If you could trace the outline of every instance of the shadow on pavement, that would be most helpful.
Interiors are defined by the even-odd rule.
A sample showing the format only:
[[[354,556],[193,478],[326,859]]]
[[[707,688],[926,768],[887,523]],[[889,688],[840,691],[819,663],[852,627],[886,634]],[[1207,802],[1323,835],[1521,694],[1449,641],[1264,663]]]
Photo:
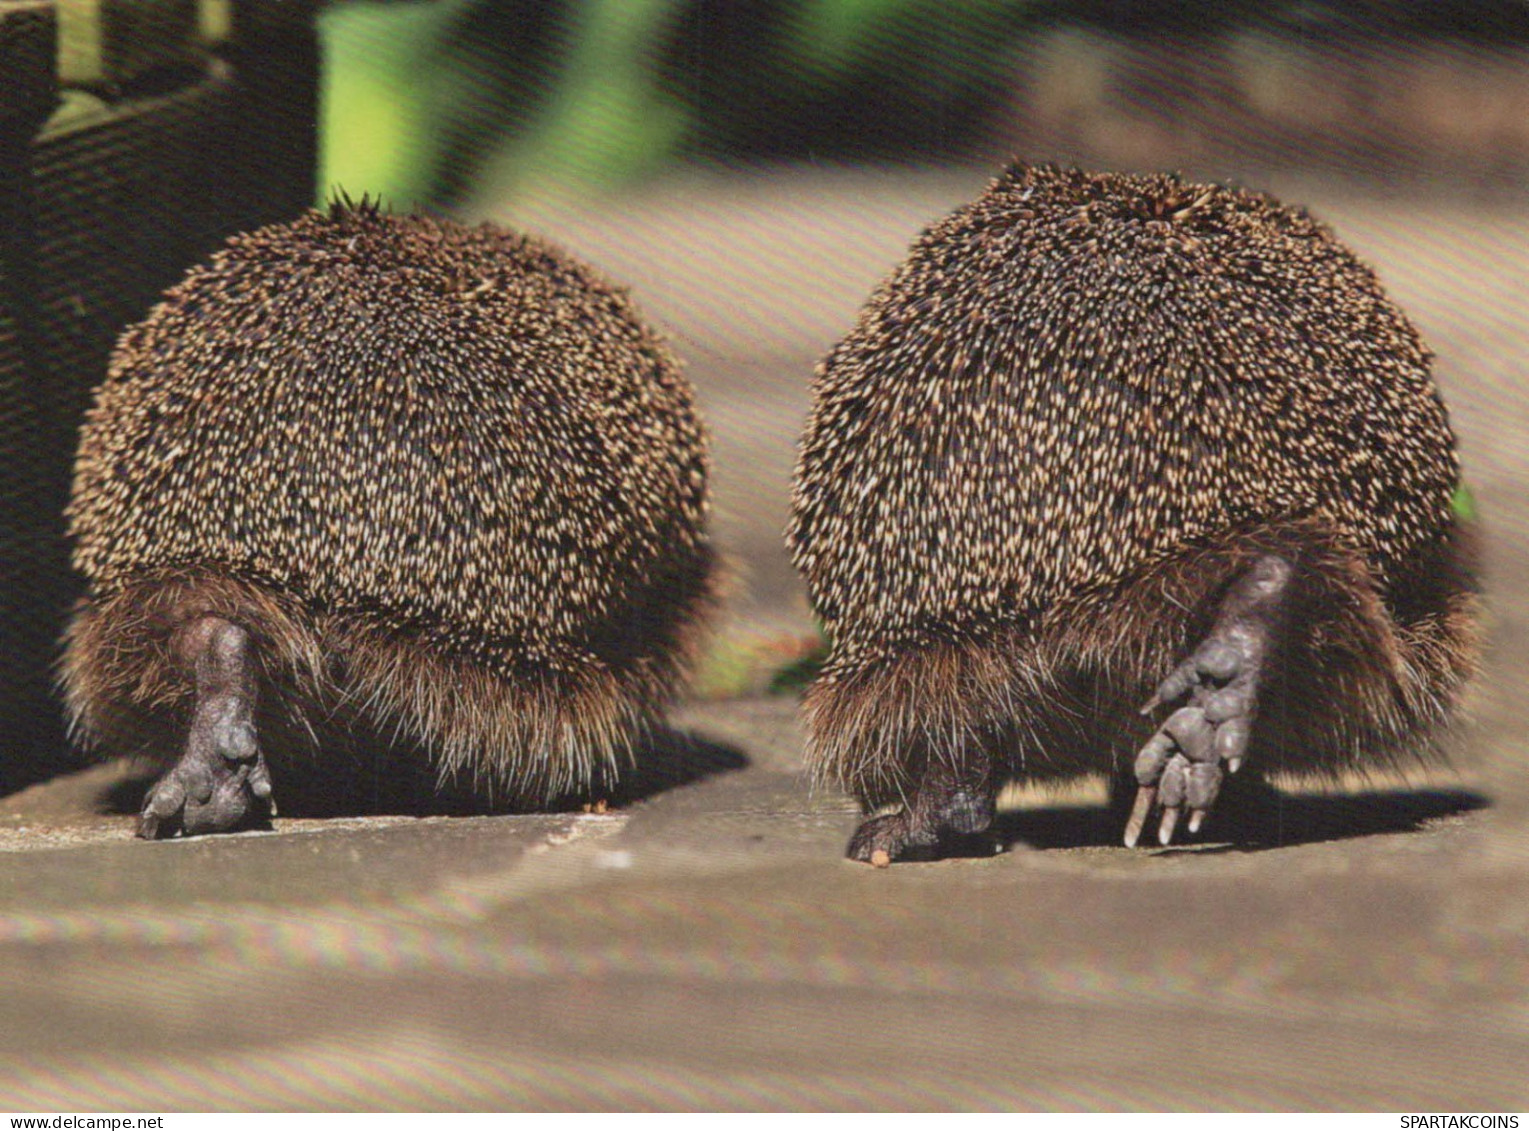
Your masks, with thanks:
[[[438,784],[426,756],[411,748],[397,746],[362,757],[356,751],[328,752],[323,759],[301,755],[271,767],[280,817],[319,818],[389,815],[406,816],[472,816],[498,813],[578,811],[594,801],[624,806],[712,776],[744,769],[750,762],[738,748],[678,730],[664,727],[654,732],[638,751],[635,766],[624,766],[615,780],[597,780],[589,791],[546,802],[497,797],[488,799],[473,789],[469,779]],[[147,790],[161,773],[161,768],[145,763],[100,789],[92,808],[106,815],[137,815]]]
[[[1485,795],[1468,789],[1392,789],[1340,794],[1291,793],[1260,783],[1226,797],[1212,814],[1200,836],[1174,846],[1167,851],[1252,850],[1342,840],[1378,834],[1416,831],[1428,822],[1487,808],[1491,802]],[[1061,806],[1029,808],[1001,813],[993,828],[1001,845],[1022,844],[1041,849],[1119,846],[1129,805]],[[1154,835],[1155,821],[1148,826],[1148,836]]]

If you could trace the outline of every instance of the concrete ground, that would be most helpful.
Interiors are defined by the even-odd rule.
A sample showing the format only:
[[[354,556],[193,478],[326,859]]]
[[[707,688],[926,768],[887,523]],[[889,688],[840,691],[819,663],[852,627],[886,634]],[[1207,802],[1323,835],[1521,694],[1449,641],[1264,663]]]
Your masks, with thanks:
[[[150,845],[130,838],[137,778],[123,765],[100,766],[0,800],[0,1109],[89,1111],[302,1108],[1294,1108],[1473,1111],[1529,1107],[1529,713],[1516,689],[1529,648],[1529,212],[1435,199],[1375,199],[1323,185],[1272,186],[1310,204],[1373,264],[1431,341],[1487,532],[1494,644],[1454,768],[1286,796],[1262,842],[1159,849],[1118,849],[1098,791],[1015,795],[999,826],[1006,853],[873,870],[839,858],[856,816],[844,798],[807,789],[792,700],[748,697],[690,703],[678,713],[684,780],[605,813],[476,818],[277,819],[273,832]],[[553,235],[626,283],[686,357],[714,435],[717,535],[735,558],[735,591],[714,662],[733,673],[715,686],[756,687],[776,650],[809,630],[805,604],[778,542],[810,369],[920,227],[981,188],[981,174],[814,173],[686,180],[612,210],[533,209],[509,219]]]

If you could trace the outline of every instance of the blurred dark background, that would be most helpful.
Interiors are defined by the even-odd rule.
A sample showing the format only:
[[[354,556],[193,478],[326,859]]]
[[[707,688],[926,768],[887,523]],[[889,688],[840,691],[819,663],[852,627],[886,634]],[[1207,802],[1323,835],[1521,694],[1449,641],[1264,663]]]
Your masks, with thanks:
[[[465,204],[535,194],[609,190],[658,173],[675,162],[992,163],[1013,153],[1115,164],[1246,169],[1302,165],[1349,177],[1450,177],[1489,187],[1520,181],[1529,151],[1529,5],[1520,0],[1369,0],[1318,2],[1225,0],[598,0],[442,0],[430,3],[335,2],[320,16],[326,63],[321,188],[370,189],[403,203]]]

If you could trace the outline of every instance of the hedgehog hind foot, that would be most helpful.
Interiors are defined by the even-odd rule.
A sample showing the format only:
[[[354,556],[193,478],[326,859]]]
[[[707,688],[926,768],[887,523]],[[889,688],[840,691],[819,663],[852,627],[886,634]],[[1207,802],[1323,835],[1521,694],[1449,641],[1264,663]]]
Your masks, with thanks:
[[[847,858],[882,868],[911,851],[957,847],[961,841],[980,838],[990,826],[995,815],[997,789],[989,767],[960,769],[942,764],[931,768],[903,809],[867,819],[859,826],[846,848]]]
[[[266,820],[274,810],[269,770],[259,745],[255,719],[258,685],[249,635],[242,628],[218,617],[205,616],[184,628],[176,641],[176,650],[195,676],[196,695],[185,746],[175,765],[149,790],[142,808],[137,836],[147,839],[230,831]]]
[[[1245,757],[1257,709],[1261,678],[1285,620],[1294,566],[1280,555],[1267,554],[1255,561],[1226,594],[1212,629],[1190,656],[1169,674],[1142,710],[1143,715],[1189,695],[1189,702],[1172,713],[1141,749],[1134,767],[1139,789],[1122,837],[1127,848],[1135,846],[1154,807],[1160,807],[1159,842],[1170,845],[1182,812],[1189,809],[1188,832],[1197,833],[1219,794],[1224,774],[1222,765],[1235,774]]]

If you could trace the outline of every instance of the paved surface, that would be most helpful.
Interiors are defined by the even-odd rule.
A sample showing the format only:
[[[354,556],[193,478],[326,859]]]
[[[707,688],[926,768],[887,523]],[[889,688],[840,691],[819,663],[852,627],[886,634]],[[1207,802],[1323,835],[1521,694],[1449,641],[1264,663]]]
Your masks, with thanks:
[[[1415,199],[1384,202],[1321,195],[1320,187],[1275,186],[1315,205],[1380,271],[1432,342],[1488,530],[1495,646],[1453,769],[1286,796],[1262,844],[1128,851],[1115,846],[1096,791],[1015,796],[1001,823],[1005,854],[871,870],[838,859],[855,816],[841,797],[807,790],[791,701],[750,698],[689,704],[675,721],[689,739],[681,782],[605,814],[277,822],[275,832],[154,845],[131,841],[132,773],[100,766],[0,802],[0,1108],[84,1110],[455,1107],[899,1107],[1523,1109],[1529,1101],[1529,720],[1518,685],[1529,655],[1529,215]],[[919,227],[979,188],[982,177],[818,174],[676,184],[616,211],[524,215],[627,282],[687,356],[715,434],[717,529],[740,566],[720,655],[807,630],[806,610],[778,541],[809,369]]]

